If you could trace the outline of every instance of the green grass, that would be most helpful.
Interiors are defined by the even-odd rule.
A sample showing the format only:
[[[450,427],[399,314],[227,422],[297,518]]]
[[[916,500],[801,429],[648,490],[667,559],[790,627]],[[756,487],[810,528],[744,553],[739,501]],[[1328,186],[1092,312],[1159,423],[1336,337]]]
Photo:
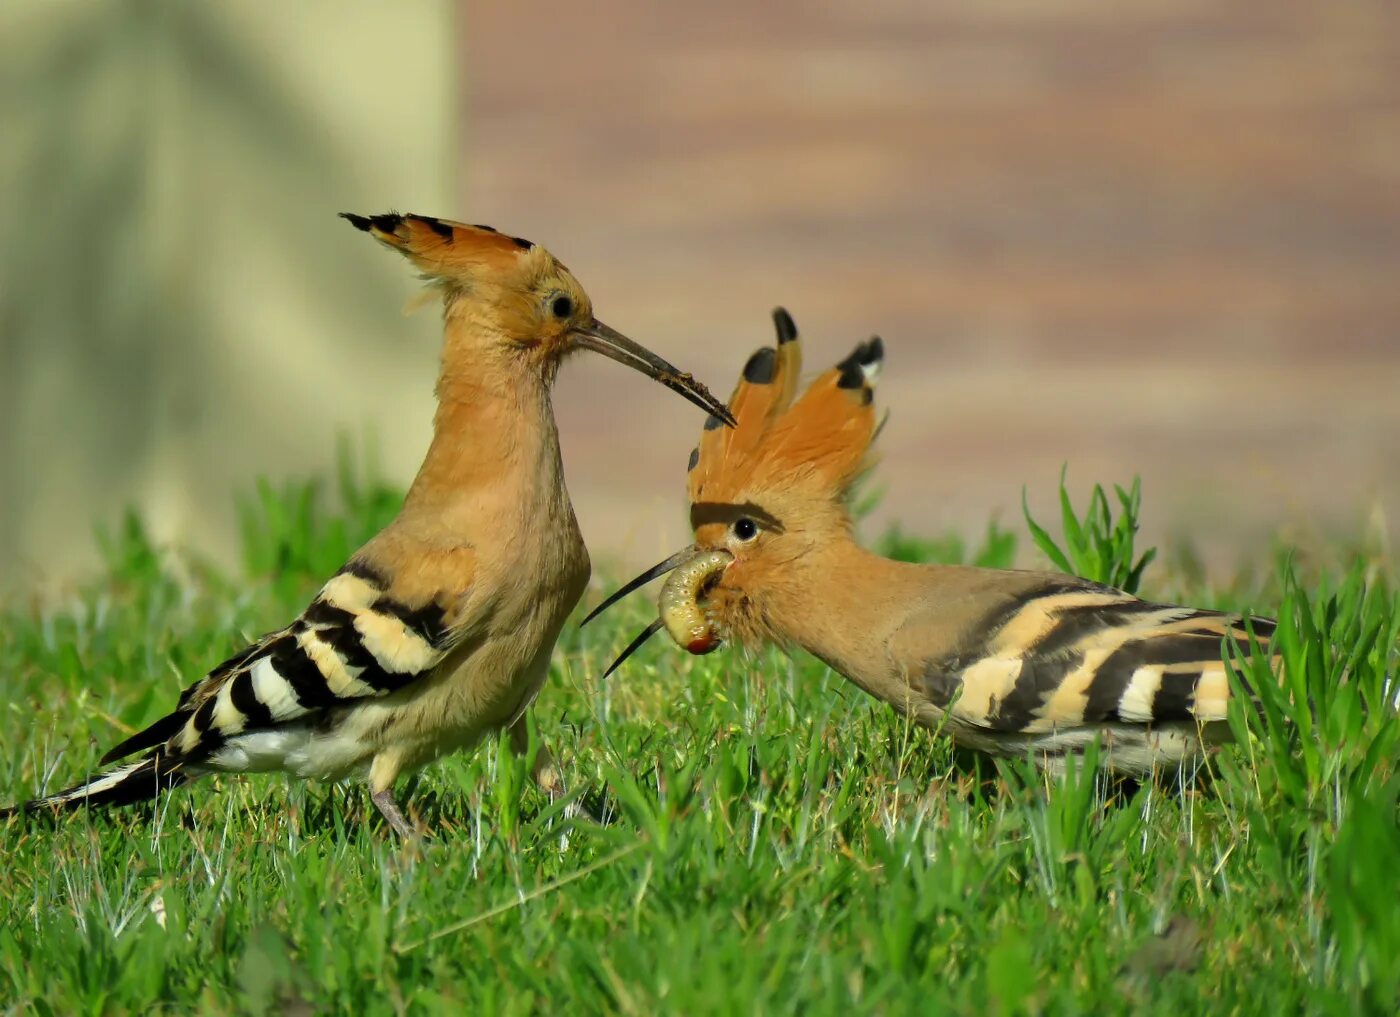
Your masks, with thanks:
[[[1286,686],[1242,663],[1240,678],[1261,691],[1261,709],[1236,712],[1239,743],[1215,756],[1203,781],[1123,786],[1085,767],[1049,782],[1023,762],[997,763],[958,755],[811,660],[724,651],[693,659],[658,638],[604,685],[595,677],[648,615],[641,597],[584,630],[567,627],[534,715],[574,791],[611,815],[607,826],[571,821],[525,780],[526,764],[495,743],[427,769],[401,796],[436,832],[415,851],[394,842],[358,787],[309,786],[273,776],[205,780],[145,809],[0,825],[0,1012],[81,1013],[189,1012],[524,1013],[1394,1013],[1400,996],[1400,727],[1384,681],[1396,672],[1400,610],[1375,557],[1295,578],[1283,557],[1236,585],[1207,587],[1193,571],[1136,568],[1137,489],[1120,493],[1117,521],[1100,491],[1082,518],[1064,501],[1059,542],[1032,521],[1032,543],[1092,577],[1141,582],[1144,595],[1279,614]],[[251,637],[283,623],[355,544],[393,514],[395,494],[343,472],[334,512],[315,485],[263,488],[243,503],[248,577],[229,578],[193,559],[153,548],[134,517],[103,538],[105,574],[54,609],[17,603],[0,618],[0,799],[56,787],[91,769],[104,748],[161,713],[183,684]],[[886,534],[881,546],[900,557],[1010,562],[1017,536],[995,525],[977,542]]]

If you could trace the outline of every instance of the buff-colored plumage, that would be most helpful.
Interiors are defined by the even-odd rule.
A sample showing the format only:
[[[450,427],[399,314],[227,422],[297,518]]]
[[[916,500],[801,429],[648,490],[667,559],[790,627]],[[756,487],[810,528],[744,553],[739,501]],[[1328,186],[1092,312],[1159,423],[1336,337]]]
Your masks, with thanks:
[[[1102,736],[1111,767],[1135,774],[1192,757],[1223,735],[1230,690],[1221,648],[1229,641],[1246,654],[1257,651],[1240,616],[1146,602],[1117,590],[1062,574],[899,563],[871,553],[855,543],[846,504],[851,483],[864,468],[878,427],[873,392],[884,352],[878,338],[864,344],[793,399],[800,345],[789,317],[778,310],[779,349],[764,348],[750,359],[729,404],[739,425],[731,434],[707,429],[689,464],[688,488],[695,544],[638,580],[675,568],[661,596],[661,618],[646,634],[665,626],[677,642],[695,652],[708,652],[723,640],[806,649],[870,694],[966,746],[997,754],[1031,754],[1048,766]],[[1251,618],[1254,635],[1267,640],[1274,623]]]
[[[524,713],[544,682],[554,641],[589,579],[589,559],[565,489],[550,391],[560,360],[577,348],[593,349],[643,371],[716,415],[728,412],[694,380],[596,320],[588,296],[569,271],[540,246],[489,229],[421,215],[345,216],[381,243],[402,253],[443,296],[444,336],[432,443],[396,519],[354,554],[295,621],[237,653],[186,689],[173,711],[106,754],[103,764],[142,752],[141,757],[22,808],[130,804],[211,771],[284,770],[309,779],[367,775],[375,805],[401,834],[411,831],[391,795],[400,774],[506,727],[518,749],[525,743]],[[535,774],[546,785],[554,784],[547,751],[538,754]]]

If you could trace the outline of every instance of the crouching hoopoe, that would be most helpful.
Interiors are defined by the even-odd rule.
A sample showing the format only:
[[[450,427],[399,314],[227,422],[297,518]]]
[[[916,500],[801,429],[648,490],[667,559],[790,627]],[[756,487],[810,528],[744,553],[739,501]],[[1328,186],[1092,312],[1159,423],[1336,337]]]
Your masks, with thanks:
[[[142,751],[140,758],[20,808],[136,803],[207,772],[285,770],[303,777],[335,779],[367,771],[374,804],[399,833],[411,832],[391,793],[398,775],[508,725],[515,746],[524,744],[524,712],[540,689],[557,634],[588,582],[590,564],[563,481],[558,436],[548,394],[562,358],[576,349],[592,349],[644,372],[710,412],[729,419],[726,409],[697,381],[595,319],[589,298],[570,272],[542,247],[492,230],[418,215],[345,216],[351,224],[406,256],[444,297],[444,339],[432,444],[395,520],[353,555],[294,622],[235,654],[184,691],[173,711],[105,754],[103,765]]]
[[[775,312],[779,345],[758,350],[748,361],[728,406],[738,425],[726,430],[712,417],[689,461],[688,487],[694,544],[626,585],[588,617],[654,577],[674,569],[660,596],[660,617],[626,649],[610,671],[662,626],[690,653],[706,653],[728,638],[751,646],[767,641],[806,650],[871,694],[928,726],[947,730],[958,744],[999,755],[1033,755],[1045,766],[1103,736],[1106,761],[1119,772],[1145,773],[1157,764],[1182,761],[1224,735],[1229,686],[1221,652],[1227,639],[1247,654],[1255,649],[1241,616],[1147,602],[1115,589],[1063,574],[900,563],[858,547],[844,502],[877,430],[872,392],[884,353],[879,338],[866,342],[796,397],[800,342],[790,317],[781,309]],[[1274,623],[1252,617],[1254,636],[1268,639]]]

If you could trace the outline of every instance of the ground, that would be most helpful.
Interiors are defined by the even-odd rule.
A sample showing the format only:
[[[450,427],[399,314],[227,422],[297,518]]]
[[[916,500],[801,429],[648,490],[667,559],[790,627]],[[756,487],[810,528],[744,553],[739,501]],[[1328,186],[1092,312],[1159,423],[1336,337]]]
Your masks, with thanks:
[[[400,794],[432,836],[406,848],[383,826],[362,788],[307,785],[272,776],[208,780],[126,813],[0,822],[0,1012],[95,1013],[155,1012],[570,1013],[1194,1013],[1393,1012],[1400,990],[1400,826],[1397,822],[1399,720],[1392,704],[1400,615],[1378,553],[1339,563],[1279,561],[1228,587],[1208,588],[1181,566],[1149,565],[1142,588],[1155,597],[1278,612],[1292,684],[1280,692],[1265,681],[1260,713],[1238,712],[1239,745],[1222,750],[1199,781],[1114,785],[1092,770],[1046,781],[1020,761],[999,764],[954,754],[944,740],[907,724],[811,659],[724,651],[693,659],[658,637],[606,683],[596,678],[652,609],[641,597],[585,629],[567,626],[534,716],[571,789],[608,822],[572,819],[525,780],[527,763],[496,743],[429,768]],[[137,520],[105,538],[106,572],[60,605],[10,604],[0,625],[0,774],[4,800],[57,786],[89,770],[103,749],[159,714],[185,683],[257,633],[284,623],[342,556],[394,506],[394,492],[349,483],[334,514],[306,488],[266,489],[245,502],[247,577],[228,577],[182,554],[150,547]],[[885,537],[884,546],[905,556],[1040,560],[1032,542],[995,530],[989,542]],[[1091,561],[1097,529],[1062,537],[1072,567]],[[1133,550],[1106,538],[1108,570]],[[598,581],[586,604],[625,576]]]

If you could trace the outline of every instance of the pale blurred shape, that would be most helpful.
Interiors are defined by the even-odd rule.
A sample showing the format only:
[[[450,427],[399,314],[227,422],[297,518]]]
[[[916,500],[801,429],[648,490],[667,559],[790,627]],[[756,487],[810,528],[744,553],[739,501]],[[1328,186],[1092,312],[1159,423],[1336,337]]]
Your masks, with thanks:
[[[454,4],[52,3],[0,3],[0,229],[0,579],[60,573],[91,556],[90,523],[138,503],[165,536],[226,558],[236,541],[231,497],[260,473],[279,479],[327,473],[337,430],[377,436],[388,479],[406,482],[428,437],[437,316],[398,317],[412,286],[402,265],[333,218],[336,211],[416,210],[495,225],[545,244],[579,274],[604,320],[726,393],[747,353],[772,338],[768,309],[785,303],[803,330],[814,370],[878,330],[889,354],[878,398],[892,411],[877,479],[889,493],[869,531],[894,518],[916,533],[979,532],[993,513],[1018,531],[1022,485],[1039,513],[1050,514],[1062,462],[1076,491],[1142,474],[1147,541],[1191,539],[1226,567],[1267,557],[1271,536],[1349,535],[1400,514],[1400,11],[1394,0],[1148,1],[885,0],[560,4],[523,0]],[[687,539],[683,469],[702,416],[671,393],[601,358],[581,356],[564,368],[555,397],[571,494],[599,569],[654,561]],[[456,72],[463,75],[470,111],[455,110]]]
[[[93,559],[92,525],[131,505],[141,509],[157,536],[229,561],[236,547],[233,491],[249,489],[255,475],[303,477],[332,470],[337,431],[376,435],[386,473],[407,480],[429,436],[438,328],[431,314],[405,321],[399,312],[411,288],[403,265],[335,217],[340,210],[448,212],[453,178],[457,46],[454,5],[446,0],[401,4],[299,0],[293,3],[73,2],[11,0],[0,7],[0,163],[6,194],[0,206],[0,586],[59,580]]]

